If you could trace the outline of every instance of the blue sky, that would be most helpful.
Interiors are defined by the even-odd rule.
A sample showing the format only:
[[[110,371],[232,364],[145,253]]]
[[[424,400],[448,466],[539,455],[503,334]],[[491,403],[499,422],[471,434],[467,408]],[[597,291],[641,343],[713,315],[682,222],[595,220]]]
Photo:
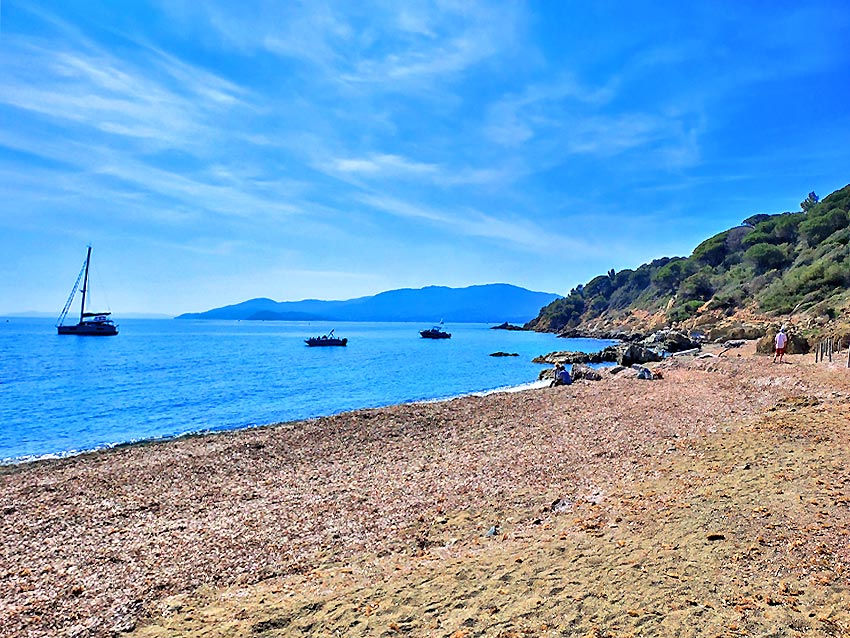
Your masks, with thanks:
[[[353,298],[395,288],[504,282],[560,294],[611,268],[629,268],[661,256],[688,255],[700,241],[756,213],[795,210],[811,189],[823,196],[850,182],[850,7],[845,1],[801,2],[443,2],[303,2],[206,0],[50,1],[4,0],[0,16],[0,314],[33,310],[59,313],[90,242],[93,246],[95,303],[121,313],[199,311],[262,296],[280,300]]]

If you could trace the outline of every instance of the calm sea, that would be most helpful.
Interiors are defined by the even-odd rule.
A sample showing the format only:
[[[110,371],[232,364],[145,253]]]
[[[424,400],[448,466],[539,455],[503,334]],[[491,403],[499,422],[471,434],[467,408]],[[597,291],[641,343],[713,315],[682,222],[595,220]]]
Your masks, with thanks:
[[[597,351],[611,342],[579,339],[559,339],[550,334],[496,330],[482,324],[452,324],[444,327],[454,335],[448,340],[422,340],[417,331],[430,326],[404,323],[224,322],[171,320],[122,320],[118,337],[98,338],[57,335],[51,319],[0,319],[0,463],[76,453],[126,442],[177,436],[184,433],[230,429],[323,416],[354,409],[457,396],[535,383],[541,367],[530,359],[555,350]],[[350,340],[347,347],[308,348],[303,340],[331,329]],[[517,352],[519,357],[489,357],[495,351]]]

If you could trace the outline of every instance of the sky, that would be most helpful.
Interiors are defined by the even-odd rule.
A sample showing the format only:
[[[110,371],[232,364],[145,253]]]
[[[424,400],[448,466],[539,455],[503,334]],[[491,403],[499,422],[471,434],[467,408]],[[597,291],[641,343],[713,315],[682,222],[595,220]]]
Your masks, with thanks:
[[[60,313],[91,243],[93,309],[122,314],[195,312],[265,296],[276,300],[347,299],[399,288],[507,283],[559,295],[603,272],[632,268],[662,256],[688,256],[701,241],[755,214],[795,210],[811,190],[822,197],[850,183],[850,6],[843,0],[722,2],[636,1],[479,2],[475,0],[398,1],[158,0],[0,0],[0,314],[34,311]]]

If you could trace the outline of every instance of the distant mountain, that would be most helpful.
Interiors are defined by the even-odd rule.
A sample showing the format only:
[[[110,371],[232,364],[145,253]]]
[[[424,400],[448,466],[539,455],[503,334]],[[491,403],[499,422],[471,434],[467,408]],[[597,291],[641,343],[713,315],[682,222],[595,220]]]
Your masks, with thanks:
[[[343,301],[323,301],[314,299],[292,302],[279,302],[266,298],[260,298],[199,313],[189,313],[178,316],[177,319],[262,320],[337,321],[417,321],[434,323],[442,319],[447,322],[523,323],[538,315],[542,307],[561,297],[555,294],[532,291],[508,284],[489,284],[460,288],[433,286],[417,289],[401,289]]]
[[[123,319],[172,319],[173,315],[157,313],[129,313],[121,312],[120,315],[114,315],[116,321]],[[2,315],[3,317],[16,318],[56,318],[56,312],[24,311],[26,312],[13,313]]]

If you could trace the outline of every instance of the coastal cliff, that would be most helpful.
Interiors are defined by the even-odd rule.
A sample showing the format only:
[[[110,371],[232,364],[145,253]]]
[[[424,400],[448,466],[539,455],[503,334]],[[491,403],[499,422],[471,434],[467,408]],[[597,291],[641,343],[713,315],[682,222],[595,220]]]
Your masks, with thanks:
[[[811,340],[827,335],[850,339],[850,253],[850,184],[821,200],[812,192],[801,204],[801,211],[772,215],[758,214],[745,219],[740,226],[721,232],[698,245],[689,257],[664,257],[633,269],[612,270],[572,289],[568,295],[543,307],[537,317],[525,325],[530,329],[574,335],[605,337],[647,334],[667,326],[698,333],[714,340],[758,338],[786,323],[793,324],[796,331]]]

